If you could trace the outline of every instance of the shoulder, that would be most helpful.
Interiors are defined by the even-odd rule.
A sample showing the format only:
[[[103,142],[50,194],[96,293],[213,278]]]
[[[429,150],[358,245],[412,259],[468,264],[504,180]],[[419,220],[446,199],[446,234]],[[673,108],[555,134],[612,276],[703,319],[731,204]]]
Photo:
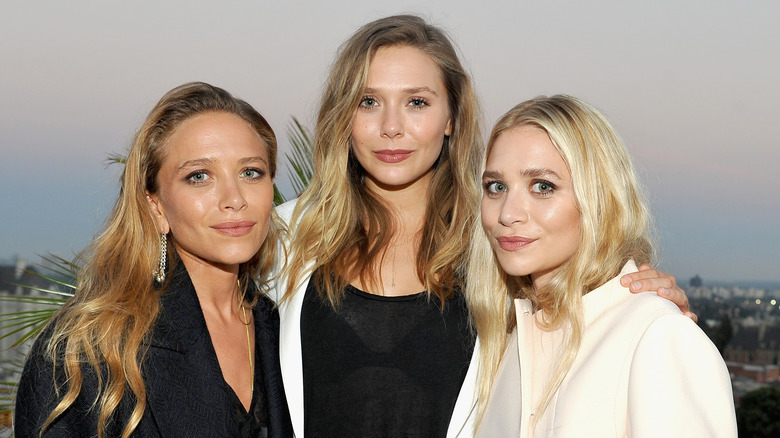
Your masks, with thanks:
[[[37,436],[49,415],[60,401],[62,396],[67,390],[67,378],[62,365],[63,361],[64,341],[57,351],[57,359],[51,357],[48,348],[57,320],[53,320],[41,333],[35,341],[27,358],[17,387],[14,424],[16,436]],[[94,411],[90,408],[97,395],[98,380],[94,368],[84,363],[81,367],[82,378],[81,389],[78,396],[70,408],[60,415],[48,431],[46,436],[90,435],[94,430],[95,419]]]
[[[280,319],[278,310],[275,302],[266,294],[259,296],[252,310],[257,326],[261,328],[268,328],[278,332],[279,329]]]
[[[629,424],[634,432],[644,431],[649,436],[736,436],[736,425],[732,391],[728,370],[719,352],[705,334],[693,321],[681,314],[670,313],[656,317],[644,330],[631,358],[628,392]]]

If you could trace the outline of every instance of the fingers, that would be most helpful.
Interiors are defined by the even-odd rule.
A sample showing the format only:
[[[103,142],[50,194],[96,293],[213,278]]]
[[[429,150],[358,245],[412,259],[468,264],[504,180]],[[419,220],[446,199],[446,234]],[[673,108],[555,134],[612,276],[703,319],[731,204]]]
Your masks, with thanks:
[[[656,292],[658,295],[671,301],[680,308],[681,312],[687,316],[695,322],[698,321],[697,315],[691,311],[689,301],[685,291],[678,286],[675,277],[664,272],[658,271],[647,264],[643,264],[639,266],[639,271],[624,275],[620,280],[622,285],[629,288],[632,293],[645,292]]]
[[[638,272],[636,272],[624,275],[621,279],[621,283],[624,287],[628,287],[632,293],[652,291],[661,293],[660,288],[672,290],[677,289],[684,294],[681,289],[678,288],[675,277],[663,272],[655,270],[649,264],[641,264]]]

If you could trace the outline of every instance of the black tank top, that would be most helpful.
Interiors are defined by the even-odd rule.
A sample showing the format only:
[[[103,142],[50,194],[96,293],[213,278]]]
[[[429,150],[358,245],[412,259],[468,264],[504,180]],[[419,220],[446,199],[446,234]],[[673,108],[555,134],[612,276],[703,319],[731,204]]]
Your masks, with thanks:
[[[304,428],[306,437],[445,437],[455,403],[466,374],[474,347],[475,338],[468,324],[468,315],[464,299],[459,292],[442,307],[438,298],[422,293],[398,297],[374,296],[348,285],[337,311],[317,293],[315,282],[310,281],[305,294],[301,318],[301,332],[304,392]]]

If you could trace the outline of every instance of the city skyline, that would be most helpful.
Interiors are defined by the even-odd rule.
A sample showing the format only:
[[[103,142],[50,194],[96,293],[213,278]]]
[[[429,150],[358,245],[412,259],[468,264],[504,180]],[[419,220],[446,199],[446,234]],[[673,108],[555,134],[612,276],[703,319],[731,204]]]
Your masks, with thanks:
[[[720,4],[696,0],[627,4],[612,1],[578,2],[453,3],[437,0],[423,6],[406,0],[385,5],[336,0],[320,15],[300,11],[323,6],[317,2],[265,4],[237,1],[219,3],[166,1],[116,5],[78,0],[64,4],[50,1],[32,3],[12,0],[0,6],[0,35],[7,43],[0,47],[0,136],[3,213],[0,217],[0,261],[10,261],[16,256],[38,263],[37,255],[52,252],[67,258],[85,246],[99,230],[117,194],[120,166],[105,164],[109,154],[122,154],[148,111],[165,91],[185,81],[202,80],[221,86],[253,104],[271,123],[281,143],[279,186],[289,194],[284,153],[289,147],[285,130],[293,115],[312,128],[321,86],[339,45],[364,22],[395,13],[414,12],[449,31],[472,75],[484,112],[485,137],[496,118],[515,104],[540,94],[566,93],[581,97],[605,112],[625,140],[645,185],[658,228],[660,265],[684,284],[696,273],[708,281],[780,281],[780,171],[779,85],[780,35],[774,20],[780,15],[780,3]]]

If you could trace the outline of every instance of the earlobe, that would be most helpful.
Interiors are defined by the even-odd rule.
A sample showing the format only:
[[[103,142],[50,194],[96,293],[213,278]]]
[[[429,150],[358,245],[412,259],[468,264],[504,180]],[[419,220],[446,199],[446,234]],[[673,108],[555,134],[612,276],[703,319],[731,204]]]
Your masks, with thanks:
[[[150,210],[157,224],[158,231],[163,234],[168,234],[170,227],[165,216],[163,207],[161,205],[159,197],[153,194],[146,192],[146,197]]]
[[[450,136],[452,131],[452,118],[448,119],[444,132],[445,136]]]

